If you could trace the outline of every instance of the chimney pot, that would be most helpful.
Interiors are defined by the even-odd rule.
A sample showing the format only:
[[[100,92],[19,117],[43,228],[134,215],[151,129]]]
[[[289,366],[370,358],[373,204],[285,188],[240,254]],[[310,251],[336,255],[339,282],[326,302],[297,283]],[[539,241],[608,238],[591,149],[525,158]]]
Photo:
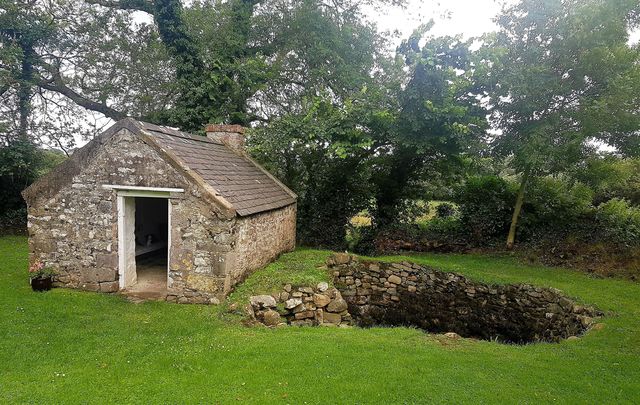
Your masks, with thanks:
[[[245,140],[244,136],[245,128],[240,125],[209,124],[208,124],[205,128],[207,138],[216,142],[223,143],[233,150],[238,153],[244,153],[245,147]]]

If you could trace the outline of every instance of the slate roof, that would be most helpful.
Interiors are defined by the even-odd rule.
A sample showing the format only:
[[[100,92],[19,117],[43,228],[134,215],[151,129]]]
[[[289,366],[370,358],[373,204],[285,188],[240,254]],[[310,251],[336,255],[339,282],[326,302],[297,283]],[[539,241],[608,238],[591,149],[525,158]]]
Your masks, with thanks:
[[[22,195],[31,206],[40,199],[52,196],[62,188],[69,185],[74,177],[95,157],[104,143],[121,129],[127,129],[140,136],[144,141],[161,150],[165,159],[171,159],[199,184],[205,187],[205,191],[215,200],[223,203],[223,207],[231,208],[236,215],[247,216],[287,206],[296,202],[296,195],[274,177],[247,156],[235,152],[222,143],[216,142],[205,137],[182,132],[168,127],[159,126],[127,118],[118,122],[84,146],[73,153],[71,157],[23,191]]]
[[[223,197],[229,202],[241,217],[279,208],[293,204],[296,200],[293,193],[257,164],[247,157],[239,155],[225,145],[201,136],[194,135],[169,128],[137,121],[146,132],[152,135],[161,146],[169,150],[180,159],[181,163],[198,174]]]

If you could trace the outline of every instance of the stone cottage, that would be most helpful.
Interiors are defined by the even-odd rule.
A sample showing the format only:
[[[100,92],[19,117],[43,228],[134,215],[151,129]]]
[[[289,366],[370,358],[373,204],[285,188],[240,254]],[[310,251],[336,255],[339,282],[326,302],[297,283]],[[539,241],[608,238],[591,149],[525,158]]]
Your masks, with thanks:
[[[122,291],[149,295],[180,302],[215,303],[228,294],[232,288],[254,270],[272,261],[281,253],[292,250],[295,245],[296,195],[244,153],[243,127],[235,125],[208,125],[207,136],[198,136],[130,119],[123,119],[75,152],[70,158],[23,192],[28,208],[30,263],[38,261],[57,270],[56,285],[105,292]]]

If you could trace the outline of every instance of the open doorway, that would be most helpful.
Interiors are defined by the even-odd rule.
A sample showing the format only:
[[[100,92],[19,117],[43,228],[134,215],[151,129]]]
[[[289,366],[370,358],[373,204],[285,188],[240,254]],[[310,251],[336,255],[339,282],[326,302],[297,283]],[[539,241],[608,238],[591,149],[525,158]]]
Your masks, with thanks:
[[[133,234],[135,243],[135,262],[136,282],[127,289],[132,292],[166,293],[167,285],[167,260],[168,238],[168,206],[167,199],[161,198],[135,197],[135,218]]]
[[[155,299],[166,299],[167,290],[171,285],[168,269],[169,255],[172,243],[169,227],[171,223],[171,193],[184,193],[184,190],[179,188],[158,188],[137,186],[103,185],[103,188],[117,190],[118,233],[118,262],[119,286],[122,291],[135,297]]]

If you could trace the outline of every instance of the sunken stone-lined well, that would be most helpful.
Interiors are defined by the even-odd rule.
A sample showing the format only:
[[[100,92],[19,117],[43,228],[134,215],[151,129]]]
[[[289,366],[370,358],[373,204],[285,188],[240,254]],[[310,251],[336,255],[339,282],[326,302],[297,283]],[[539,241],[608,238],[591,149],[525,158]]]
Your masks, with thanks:
[[[388,325],[416,326],[430,332],[454,332],[462,336],[513,343],[522,343],[543,341],[552,342],[582,334],[590,326],[598,312],[592,308],[579,305],[556,289],[542,288],[524,284],[512,285],[489,285],[468,280],[459,274],[442,272],[428,267],[406,262],[394,263],[361,260],[348,254],[335,254],[329,258],[327,263],[334,276],[334,283],[348,304],[349,312],[359,326]]]

